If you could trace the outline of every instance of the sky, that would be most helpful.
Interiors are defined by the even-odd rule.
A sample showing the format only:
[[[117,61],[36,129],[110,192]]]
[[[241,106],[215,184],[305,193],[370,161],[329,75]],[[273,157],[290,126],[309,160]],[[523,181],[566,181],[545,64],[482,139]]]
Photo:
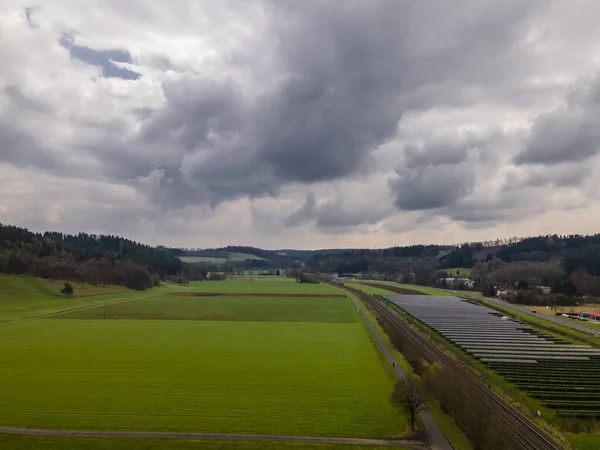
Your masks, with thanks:
[[[0,0],[0,222],[36,230],[116,234],[149,244],[190,247],[246,245],[268,248],[382,247],[433,243],[446,244],[542,234],[596,233],[600,231],[600,57],[600,3],[596,0],[259,0],[179,1],[147,0]]]

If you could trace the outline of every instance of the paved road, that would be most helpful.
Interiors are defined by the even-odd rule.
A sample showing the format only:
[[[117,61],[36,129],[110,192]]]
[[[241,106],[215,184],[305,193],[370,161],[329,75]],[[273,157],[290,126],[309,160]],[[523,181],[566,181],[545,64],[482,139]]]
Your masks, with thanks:
[[[516,305],[507,302],[499,299],[479,296],[471,296],[463,292],[457,293],[451,290],[444,290],[448,292],[457,294],[457,296],[466,296],[471,298],[474,300],[485,300],[507,308],[511,308],[535,317],[544,319],[573,329],[579,331],[595,336],[600,336],[600,325],[598,330],[591,329],[573,322],[561,319],[543,314],[533,313],[532,310]]]
[[[428,410],[424,409],[418,414],[423,424],[431,445],[431,449],[436,450],[452,450],[453,448],[445,436],[443,432],[432,417]],[[379,347],[395,372],[399,380],[403,380],[407,377],[398,364],[390,350],[386,344],[380,337],[375,328],[368,319],[359,301],[350,293],[346,291],[354,303],[354,304],[376,341]]]
[[[209,440],[254,441],[304,442],[361,445],[370,445],[391,446],[424,450],[429,447],[425,444],[413,441],[400,440],[366,439],[350,438],[322,437],[265,435],[208,433],[192,432],[143,432],[111,431],[88,431],[66,430],[28,429],[22,428],[0,427],[0,434],[11,434],[37,436],[68,437],[124,438],[183,439]]]

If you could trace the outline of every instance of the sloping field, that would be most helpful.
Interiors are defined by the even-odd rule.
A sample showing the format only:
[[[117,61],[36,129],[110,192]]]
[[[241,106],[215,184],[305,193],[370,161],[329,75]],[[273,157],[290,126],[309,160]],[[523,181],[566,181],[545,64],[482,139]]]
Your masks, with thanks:
[[[515,321],[503,320],[501,314],[478,305],[471,304],[455,297],[388,295],[387,299],[414,317],[432,328],[464,350],[480,360],[534,398],[539,399],[544,406],[555,410],[562,415],[585,416],[600,416],[600,350],[586,345],[576,345],[538,332],[526,325]]]
[[[50,280],[22,275],[12,275],[0,274],[0,323],[39,315],[48,314],[67,309],[73,309],[118,300],[152,296],[182,289],[165,283],[162,286],[144,291],[134,291],[121,286],[96,286],[73,282],[74,294],[70,299],[59,293],[64,285],[64,281]]]
[[[219,296],[185,297],[158,296],[158,297],[108,305],[106,309],[107,319],[189,320],[275,322],[354,323],[357,318],[346,297],[335,298],[252,296]],[[54,319],[104,319],[104,306],[55,316]]]

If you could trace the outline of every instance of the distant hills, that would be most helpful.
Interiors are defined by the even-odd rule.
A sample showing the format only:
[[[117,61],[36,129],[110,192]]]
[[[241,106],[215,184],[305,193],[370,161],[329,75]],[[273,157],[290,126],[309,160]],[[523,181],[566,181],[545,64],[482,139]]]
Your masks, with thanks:
[[[304,266],[309,259],[319,254],[330,254],[337,253],[345,250],[335,249],[305,250],[287,249],[268,250],[247,246],[227,246],[225,247],[202,249],[169,249],[171,253],[180,258],[183,262],[201,265],[230,265],[236,268],[257,269],[279,269],[298,268]]]

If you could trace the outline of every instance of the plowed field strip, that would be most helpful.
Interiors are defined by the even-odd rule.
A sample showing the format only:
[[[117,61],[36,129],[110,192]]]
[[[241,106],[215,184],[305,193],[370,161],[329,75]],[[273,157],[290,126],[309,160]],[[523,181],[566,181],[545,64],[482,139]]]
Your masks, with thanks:
[[[344,298],[344,295],[336,294],[309,294],[287,293],[245,293],[233,292],[229,293],[225,292],[177,292],[173,293],[169,293],[168,296],[189,296],[208,297],[219,296],[242,297],[273,297],[308,298]]]

